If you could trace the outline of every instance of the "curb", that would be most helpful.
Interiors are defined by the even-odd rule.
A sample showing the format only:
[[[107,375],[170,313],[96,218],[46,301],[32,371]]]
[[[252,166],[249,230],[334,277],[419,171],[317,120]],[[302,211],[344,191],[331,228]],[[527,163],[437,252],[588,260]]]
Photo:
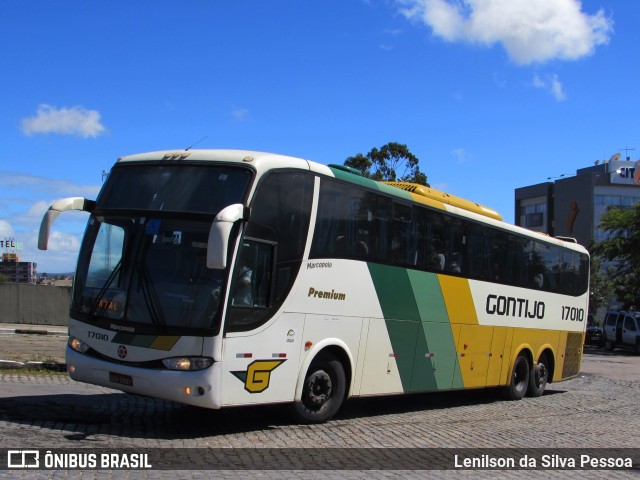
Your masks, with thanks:
[[[62,372],[66,371],[66,363],[58,362],[43,362],[33,361],[23,362],[7,360],[0,360],[0,370],[5,369],[38,369]]]
[[[18,334],[37,335],[60,336],[68,336],[67,331],[54,331],[34,329],[16,328],[4,328],[0,327],[0,334]]]
[[[66,371],[66,362],[44,361],[28,361],[24,362],[18,361],[0,359],[0,370],[5,369],[46,370],[60,372]],[[15,334],[26,335],[51,336],[57,336],[64,337],[68,336],[68,331],[59,329],[51,331],[45,329],[23,328],[8,328],[0,326],[0,335],[11,335]]]
[[[42,335],[46,335],[50,333],[46,330],[41,330],[21,329],[14,329],[13,333],[16,334],[25,334]]]

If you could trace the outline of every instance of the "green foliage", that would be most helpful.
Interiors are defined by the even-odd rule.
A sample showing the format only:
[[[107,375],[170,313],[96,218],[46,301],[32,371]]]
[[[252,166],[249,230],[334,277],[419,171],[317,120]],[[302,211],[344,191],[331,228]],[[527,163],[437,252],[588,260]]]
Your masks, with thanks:
[[[0,274],[0,283],[7,282],[9,281],[9,277],[8,276],[4,274]]]
[[[609,273],[602,268],[603,260],[599,257],[595,256],[591,258],[590,269],[590,280],[589,303],[589,313],[595,316],[600,307],[607,307],[610,300],[615,296],[614,286],[609,277]]]
[[[419,170],[419,159],[410,152],[406,145],[393,142],[383,145],[380,149],[374,148],[365,155],[360,153],[345,160],[344,165],[359,170],[363,176],[379,181],[394,181],[414,183],[429,186],[427,182],[427,176]]]
[[[608,268],[616,297],[623,303],[625,308],[640,307],[640,202],[629,208],[613,208],[601,217],[600,228],[609,234],[608,239],[595,243],[592,248],[592,253],[608,264]]]

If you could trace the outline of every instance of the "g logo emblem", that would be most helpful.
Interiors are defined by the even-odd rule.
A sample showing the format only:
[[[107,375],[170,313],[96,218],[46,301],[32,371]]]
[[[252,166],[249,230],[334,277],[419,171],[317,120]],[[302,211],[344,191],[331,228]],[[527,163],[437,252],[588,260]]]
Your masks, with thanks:
[[[249,365],[246,371],[237,371],[229,372],[245,383],[245,389],[250,393],[260,393],[266,390],[269,386],[271,372],[287,360],[256,360]]]

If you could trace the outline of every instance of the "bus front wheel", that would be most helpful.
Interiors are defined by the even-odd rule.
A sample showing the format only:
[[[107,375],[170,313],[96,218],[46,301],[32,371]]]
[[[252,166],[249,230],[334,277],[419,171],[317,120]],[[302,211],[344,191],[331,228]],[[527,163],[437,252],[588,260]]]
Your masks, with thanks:
[[[527,358],[523,353],[519,354],[514,363],[509,384],[502,389],[503,396],[507,399],[512,400],[519,400],[523,398],[527,392],[528,388],[531,369]]]
[[[311,363],[305,378],[300,401],[294,402],[294,414],[297,420],[303,423],[320,423],[331,419],[338,411],[344,400],[346,388],[346,376],[342,363],[331,355],[321,355]]]

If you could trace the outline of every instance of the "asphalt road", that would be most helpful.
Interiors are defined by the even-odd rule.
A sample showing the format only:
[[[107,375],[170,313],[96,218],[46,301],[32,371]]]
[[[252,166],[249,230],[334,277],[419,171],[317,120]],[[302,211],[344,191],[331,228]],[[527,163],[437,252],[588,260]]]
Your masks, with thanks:
[[[607,378],[623,380],[640,382],[640,356],[628,351],[616,349],[611,352],[601,348],[586,346],[583,357],[581,369],[581,374],[601,376]]]
[[[487,476],[491,478],[638,478],[638,470],[581,470],[577,469],[485,470],[452,468],[451,452],[467,453],[479,448],[494,455],[525,455],[534,449],[563,458],[574,453],[619,452],[624,455],[640,455],[638,400],[640,393],[640,356],[620,351],[608,352],[587,346],[579,378],[550,385],[544,396],[515,402],[502,401],[492,390],[359,399],[348,402],[335,419],[322,425],[298,425],[290,421],[286,407],[277,406],[205,410],[159,400],[125,394],[115,390],[72,382],[65,374],[8,373],[0,369],[0,457],[8,449],[51,449],[55,452],[116,452],[123,449],[149,453],[153,463],[170,469],[142,471],[116,470],[83,470],[83,478],[175,478],[177,469],[181,478],[450,478]],[[31,356],[46,350],[62,356],[65,336],[6,334],[0,338],[0,345],[11,345],[12,352],[28,344]],[[48,471],[0,471],[0,478],[73,477],[74,471],[61,469]],[[421,454],[438,454],[427,467]],[[438,470],[427,470],[443,463],[450,462]],[[6,348],[0,346],[0,352],[7,356]]]

